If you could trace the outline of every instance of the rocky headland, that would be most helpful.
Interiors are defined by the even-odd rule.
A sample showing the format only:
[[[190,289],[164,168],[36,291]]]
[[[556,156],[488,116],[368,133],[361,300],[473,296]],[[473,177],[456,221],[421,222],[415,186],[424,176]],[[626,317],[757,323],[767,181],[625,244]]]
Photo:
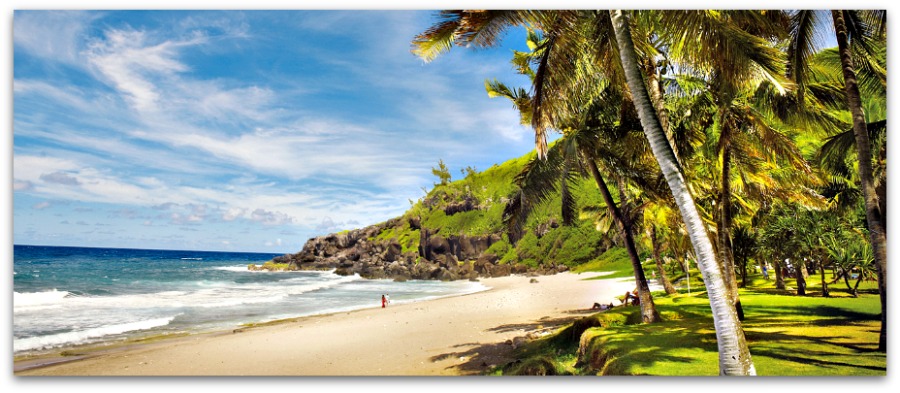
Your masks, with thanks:
[[[518,263],[499,263],[499,257],[487,251],[493,244],[502,240],[502,236],[498,234],[476,236],[460,235],[442,236],[426,228],[422,228],[418,219],[401,217],[367,227],[313,238],[308,240],[300,252],[277,257],[273,261],[278,264],[288,264],[288,270],[333,270],[340,275],[359,274],[363,278],[405,280],[409,279],[446,281],[465,279],[474,280],[480,277],[501,277],[513,274],[528,275],[545,275],[568,271],[568,267],[564,265],[541,265],[534,267]],[[387,230],[409,228],[419,231],[420,236],[417,249],[404,251],[398,239],[379,239],[379,234]]]

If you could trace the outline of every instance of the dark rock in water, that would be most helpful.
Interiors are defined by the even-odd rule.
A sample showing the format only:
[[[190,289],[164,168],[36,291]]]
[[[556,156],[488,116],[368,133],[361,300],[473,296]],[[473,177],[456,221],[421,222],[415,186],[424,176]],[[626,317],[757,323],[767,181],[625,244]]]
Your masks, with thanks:
[[[345,268],[339,268],[335,270],[335,274],[342,276],[349,276],[354,274],[354,273],[351,269]]]
[[[387,277],[383,268],[379,267],[366,267],[363,271],[359,273],[361,277],[369,279],[383,279]]]
[[[458,276],[452,273],[448,270],[442,267],[436,269],[432,272],[431,277],[433,279],[443,281],[452,281],[458,279]]]

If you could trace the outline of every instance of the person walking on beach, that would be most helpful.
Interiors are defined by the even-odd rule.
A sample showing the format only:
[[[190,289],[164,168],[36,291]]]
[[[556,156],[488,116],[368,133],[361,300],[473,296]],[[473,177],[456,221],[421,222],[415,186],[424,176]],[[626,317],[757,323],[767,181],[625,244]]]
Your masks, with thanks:
[[[390,298],[389,294],[385,294],[385,301],[386,305],[389,305],[390,303]]]
[[[381,299],[382,307],[383,308],[385,308],[387,302],[386,295],[383,294]]]

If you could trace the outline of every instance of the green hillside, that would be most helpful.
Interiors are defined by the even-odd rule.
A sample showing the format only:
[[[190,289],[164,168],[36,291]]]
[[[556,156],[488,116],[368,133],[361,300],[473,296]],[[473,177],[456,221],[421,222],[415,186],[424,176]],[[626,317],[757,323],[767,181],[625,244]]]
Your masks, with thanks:
[[[595,229],[595,216],[583,212],[573,226],[563,226],[560,211],[560,198],[558,190],[550,200],[534,209],[525,226],[525,235],[515,244],[510,244],[503,218],[504,209],[510,197],[517,189],[515,177],[529,161],[537,156],[533,153],[495,165],[482,172],[470,171],[465,178],[443,184],[438,183],[423,197],[413,203],[411,208],[400,217],[403,225],[384,228],[376,238],[387,241],[394,240],[400,243],[404,251],[417,249],[421,238],[420,231],[425,230],[445,237],[455,235],[480,236],[495,234],[502,236],[502,240],[491,245],[487,252],[499,257],[499,264],[518,263],[533,267],[543,264],[550,265],[562,264],[571,267],[586,263],[597,258],[613,245],[612,233],[606,234]],[[602,206],[601,198],[593,181],[588,178],[583,178],[573,184],[572,190],[579,208]],[[423,229],[413,229],[408,221],[418,221]],[[461,206],[464,211],[452,212],[453,206]],[[452,214],[446,213],[449,206]]]

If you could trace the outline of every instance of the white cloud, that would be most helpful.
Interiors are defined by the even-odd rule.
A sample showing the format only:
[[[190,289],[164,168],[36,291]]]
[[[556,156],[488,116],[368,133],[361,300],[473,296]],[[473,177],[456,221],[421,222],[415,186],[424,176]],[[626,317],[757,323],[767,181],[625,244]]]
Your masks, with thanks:
[[[27,191],[33,189],[33,184],[29,181],[14,181],[13,186],[13,190],[16,191]]]
[[[27,11],[19,10],[14,13],[13,34],[13,41],[15,45],[36,56],[56,62],[61,62],[75,65],[79,64],[79,54],[85,39],[85,31],[89,24],[101,15],[78,11]]]
[[[88,46],[87,55],[89,62],[116,88],[123,93],[134,108],[141,112],[156,110],[160,96],[155,83],[147,78],[171,75],[175,73],[187,71],[188,67],[175,59],[178,47],[194,44],[203,40],[194,40],[182,42],[165,41],[156,45],[147,43],[148,37],[144,31],[114,30],[106,30],[104,40],[95,40]]]
[[[249,218],[253,221],[259,222],[265,225],[271,225],[278,226],[293,223],[294,221],[293,217],[283,213],[275,211],[269,211],[259,208],[252,211]]]
[[[64,172],[59,171],[51,173],[43,174],[40,176],[40,180],[44,181],[44,182],[70,186],[77,186],[81,185],[80,181],[76,178]]]

